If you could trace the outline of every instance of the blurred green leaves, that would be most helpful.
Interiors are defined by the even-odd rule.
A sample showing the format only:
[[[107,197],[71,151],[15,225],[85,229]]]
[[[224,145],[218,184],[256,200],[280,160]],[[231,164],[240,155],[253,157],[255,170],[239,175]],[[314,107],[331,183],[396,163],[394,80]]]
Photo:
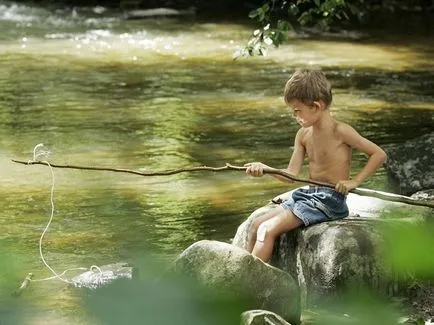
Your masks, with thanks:
[[[391,222],[384,225],[384,233],[386,240],[389,244],[385,249],[385,253],[384,258],[394,269],[398,274],[407,277],[409,276],[419,280],[425,280],[434,279],[434,219],[423,222],[410,223],[408,222]]]
[[[288,1],[268,0],[260,7],[249,12],[249,18],[256,20],[260,25],[253,33],[246,46],[233,54],[235,59],[241,56],[265,56],[267,52],[267,46],[272,45],[277,47],[284,43],[288,38],[288,33],[293,30],[298,26],[306,26],[326,28],[335,21],[344,20],[349,20],[351,16],[360,16],[360,6],[363,1],[350,3],[346,0],[304,0]]]
[[[236,295],[223,295],[201,285],[182,275],[161,269],[147,257],[147,261],[140,266],[140,279],[135,280],[117,281],[110,285],[89,293],[85,298],[85,307],[90,315],[102,324],[140,324],[179,325],[203,325],[240,324],[240,315],[247,307],[246,302]]]

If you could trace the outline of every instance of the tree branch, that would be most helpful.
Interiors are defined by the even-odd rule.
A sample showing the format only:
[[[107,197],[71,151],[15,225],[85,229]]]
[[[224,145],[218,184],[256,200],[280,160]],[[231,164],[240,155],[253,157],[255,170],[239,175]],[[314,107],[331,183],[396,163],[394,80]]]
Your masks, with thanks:
[[[97,167],[85,166],[52,164],[45,161],[22,161],[12,159],[13,162],[26,165],[43,165],[50,166],[54,168],[75,169],[82,170],[105,171],[134,174],[141,176],[165,176],[172,175],[184,172],[207,171],[217,172],[230,170],[245,171],[247,167],[241,166],[235,166],[227,163],[224,167],[211,167],[205,166],[182,168],[156,172],[144,172],[127,169]],[[349,192],[363,196],[367,196],[389,201],[402,203],[419,206],[424,206],[434,208],[434,200],[421,200],[401,195],[368,189],[356,188]],[[313,185],[335,188],[335,185],[296,177],[282,170],[273,168],[264,168],[264,173],[279,175],[295,182],[303,183]]]

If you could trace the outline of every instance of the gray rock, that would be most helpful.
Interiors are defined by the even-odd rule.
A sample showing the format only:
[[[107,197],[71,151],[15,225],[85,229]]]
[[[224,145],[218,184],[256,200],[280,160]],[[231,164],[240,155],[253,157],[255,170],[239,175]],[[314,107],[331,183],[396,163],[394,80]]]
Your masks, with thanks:
[[[247,309],[263,309],[275,312],[294,324],[300,324],[300,295],[297,281],[287,273],[269,265],[240,248],[230,244],[214,241],[203,240],[196,243],[187,248],[175,261],[175,269],[183,274],[190,276],[201,283],[222,293],[230,295],[235,293],[250,304]]]
[[[393,272],[382,260],[379,250],[385,243],[381,229],[385,222],[397,221],[394,216],[399,210],[399,222],[424,220],[429,208],[406,206],[400,203],[388,202],[374,198],[350,194],[347,200],[350,212],[350,217],[337,221],[326,222],[304,228],[300,228],[280,236],[276,243],[270,263],[292,275],[299,282],[302,301],[309,304],[319,299],[333,299],[350,286],[368,287],[380,293],[393,293],[398,291],[399,284],[394,277]],[[276,203],[271,203],[254,211],[249,218],[240,225],[233,240],[234,245],[246,249],[249,228],[253,220],[275,207]],[[273,201],[285,200],[294,191],[289,191],[273,199]]]
[[[350,287],[353,289],[358,288],[362,289],[367,287],[379,293],[397,292],[398,287],[391,270],[382,260],[380,250],[384,241],[378,226],[378,221],[353,220],[349,221],[342,220],[323,223],[297,231],[293,234],[281,236],[279,245],[282,249],[278,250],[274,258],[276,264],[282,268],[294,271],[294,263],[302,292],[303,299],[309,304],[319,300],[334,299]]]
[[[385,168],[396,182],[402,194],[409,195],[418,191],[428,189],[434,189],[434,132],[433,132],[400,144],[389,145],[384,148],[388,155],[388,158],[385,164]]]
[[[297,278],[300,286],[302,301],[309,304],[319,299],[332,299],[351,285],[367,286],[383,293],[397,290],[389,269],[383,264],[377,251],[383,242],[378,225],[379,221],[370,221],[359,219],[349,219],[338,221],[326,222],[290,232],[280,236],[276,243],[272,258],[270,263]],[[239,243],[238,232],[235,237]],[[243,226],[242,231],[246,231]]]
[[[137,277],[137,269],[133,267],[127,263],[115,263],[97,267],[95,266],[89,270],[73,278],[72,282],[75,287],[81,288],[96,289],[112,282],[119,279],[132,279]]]
[[[276,314],[272,312],[263,310],[251,310],[244,312],[241,316],[241,325],[291,325],[290,323],[286,322],[283,318]]]

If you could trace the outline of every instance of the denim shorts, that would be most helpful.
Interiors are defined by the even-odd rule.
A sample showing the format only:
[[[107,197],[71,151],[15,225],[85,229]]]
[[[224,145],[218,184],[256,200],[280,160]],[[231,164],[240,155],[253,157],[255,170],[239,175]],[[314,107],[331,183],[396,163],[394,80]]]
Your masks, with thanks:
[[[281,203],[281,206],[285,209],[292,211],[295,216],[302,220],[305,226],[322,222],[341,219],[349,215],[349,211],[346,202],[346,196],[337,192],[333,189],[328,187],[315,186],[311,186],[308,188],[301,188],[294,191],[289,199]]]

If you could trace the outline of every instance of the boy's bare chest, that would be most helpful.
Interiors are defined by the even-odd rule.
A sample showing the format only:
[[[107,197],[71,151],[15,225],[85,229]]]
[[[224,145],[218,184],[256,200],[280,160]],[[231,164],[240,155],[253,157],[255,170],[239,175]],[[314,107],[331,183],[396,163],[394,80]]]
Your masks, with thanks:
[[[310,161],[325,162],[333,158],[342,154],[342,150],[344,145],[340,139],[336,137],[330,136],[317,136],[307,135],[303,140],[307,155]]]

